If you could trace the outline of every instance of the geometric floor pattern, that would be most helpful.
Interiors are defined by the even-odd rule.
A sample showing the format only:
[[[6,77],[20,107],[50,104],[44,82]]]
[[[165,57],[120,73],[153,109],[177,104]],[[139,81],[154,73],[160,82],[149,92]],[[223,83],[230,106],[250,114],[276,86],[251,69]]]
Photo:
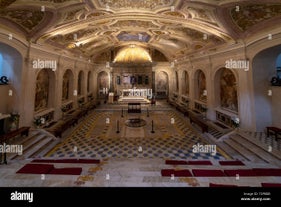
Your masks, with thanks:
[[[216,155],[210,152],[193,152],[193,146],[199,144],[205,146],[210,144],[201,136],[190,128],[187,119],[173,109],[162,111],[158,109],[154,110],[150,108],[148,114],[146,109],[140,114],[129,114],[124,112],[123,117],[120,116],[120,110],[100,109],[96,109],[92,112],[78,124],[72,133],[67,137],[49,153],[45,157],[60,158],[68,157],[83,158],[152,158],[175,159],[201,159],[208,160],[213,159],[220,160],[229,159],[228,155],[216,146]],[[141,118],[145,120],[147,124],[143,127],[133,128],[126,126],[125,121],[130,118]]]

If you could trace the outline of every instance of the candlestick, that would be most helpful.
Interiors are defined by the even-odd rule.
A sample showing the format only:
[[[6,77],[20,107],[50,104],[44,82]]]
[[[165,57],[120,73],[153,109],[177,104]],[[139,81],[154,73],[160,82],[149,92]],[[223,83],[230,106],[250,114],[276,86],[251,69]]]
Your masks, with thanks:
[[[117,129],[116,133],[117,133],[121,132],[119,130],[119,120],[117,120]]]
[[[155,133],[154,128],[154,124],[152,119],[152,128],[151,133]]]

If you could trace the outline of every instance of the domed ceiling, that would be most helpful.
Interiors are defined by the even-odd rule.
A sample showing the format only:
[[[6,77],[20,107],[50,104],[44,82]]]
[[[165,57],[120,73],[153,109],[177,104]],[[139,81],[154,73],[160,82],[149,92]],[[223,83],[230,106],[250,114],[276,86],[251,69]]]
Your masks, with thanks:
[[[101,60],[107,61],[111,54],[117,54],[119,50],[132,45],[144,48],[152,55],[152,59],[171,61],[187,57],[199,53],[207,53],[225,45],[229,45],[244,41],[254,35],[280,27],[281,17],[281,0],[243,0],[239,1],[229,0],[114,0],[1,0],[0,5],[0,29],[4,28],[14,34],[23,36],[32,43],[42,45],[53,48],[58,51],[68,51],[86,58],[90,58],[94,61]]]

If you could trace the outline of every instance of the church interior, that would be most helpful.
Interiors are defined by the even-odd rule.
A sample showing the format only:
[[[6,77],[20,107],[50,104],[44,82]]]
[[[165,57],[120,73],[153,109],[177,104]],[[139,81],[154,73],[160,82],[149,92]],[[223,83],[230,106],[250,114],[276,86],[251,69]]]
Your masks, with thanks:
[[[207,187],[281,187],[281,4],[280,0],[136,0],[1,0],[0,5],[0,126],[0,186],[5,187]]]

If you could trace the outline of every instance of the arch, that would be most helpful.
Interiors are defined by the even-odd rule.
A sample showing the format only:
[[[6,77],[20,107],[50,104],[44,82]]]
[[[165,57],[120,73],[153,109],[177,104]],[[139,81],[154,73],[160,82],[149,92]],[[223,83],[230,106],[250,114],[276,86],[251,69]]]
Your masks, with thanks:
[[[56,82],[54,70],[53,72],[52,69],[47,68],[43,68],[45,69],[42,69],[38,72],[36,80],[35,93],[34,107],[34,111],[37,112],[44,109],[49,108],[54,106],[55,96],[55,80]]]
[[[179,80],[178,73],[179,72],[175,71],[175,86],[176,92],[179,92]]]
[[[74,83],[74,76],[71,70],[69,69],[67,69],[64,74],[63,76],[62,93],[62,100],[63,102],[68,100],[72,99],[73,95],[74,85],[73,81]]]
[[[37,111],[44,109],[45,109],[48,107],[49,93],[49,85],[50,87],[49,79],[49,75],[47,69],[42,69],[38,74],[36,80],[35,95],[34,110]]]
[[[182,86],[182,95],[184,95],[188,96],[189,94],[189,76],[187,71],[185,70],[184,69],[182,76],[182,82],[181,80]]]
[[[16,49],[4,43],[0,42],[0,52],[1,56],[0,71],[0,76],[7,76],[9,85],[6,87],[1,87],[0,92],[0,94],[3,94],[0,105],[0,111],[3,113],[9,113],[14,112],[22,114],[24,111],[22,105],[20,105],[21,101],[24,97],[22,96],[24,88],[22,86],[22,68],[23,58],[20,52]],[[7,90],[11,90],[13,95],[10,98]],[[7,97],[5,97],[5,94],[7,94]]]
[[[220,107],[220,108],[225,110],[229,110],[236,113],[238,112],[238,100],[237,83],[237,79],[233,71],[224,67],[222,68],[221,68],[216,71],[214,81],[215,97],[220,97],[216,99],[215,98],[215,103],[216,107]]]
[[[160,71],[156,73],[156,82],[155,84],[156,88],[156,92],[157,98],[164,98],[168,97],[169,93],[169,77],[167,73],[168,72],[162,71]]]
[[[207,102],[206,87],[206,77],[204,72],[200,69],[197,69],[194,74],[194,78],[195,82],[194,83],[195,85],[194,89],[195,99],[196,99],[200,101]]]
[[[90,71],[88,71],[87,80],[87,93],[91,93],[92,91],[93,77],[92,72]]]
[[[109,89],[109,85],[110,81],[109,78],[110,78],[107,72],[106,71],[102,71],[98,73],[97,79],[98,87],[97,87],[99,92],[99,96],[105,96]]]
[[[82,95],[84,95],[84,86],[83,88],[84,84],[84,78],[85,80],[84,76],[84,72],[82,71],[80,71],[78,75],[78,81],[77,92],[79,96]]]
[[[252,75],[253,79],[254,101],[255,126],[257,131],[263,131],[266,126],[274,125],[281,126],[281,119],[280,121],[281,113],[279,109],[281,102],[277,94],[273,92],[272,97],[268,96],[268,92],[270,85],[270,81],[272,77],[276,76],[276,61],[280,53],[281,49],[281,45],[280,45],[265,49],[257,54],[253,59],[253,63],[252,68],[253,66]],[[280,87],[277,86],[272,88],[272,89],[280,92]]]

